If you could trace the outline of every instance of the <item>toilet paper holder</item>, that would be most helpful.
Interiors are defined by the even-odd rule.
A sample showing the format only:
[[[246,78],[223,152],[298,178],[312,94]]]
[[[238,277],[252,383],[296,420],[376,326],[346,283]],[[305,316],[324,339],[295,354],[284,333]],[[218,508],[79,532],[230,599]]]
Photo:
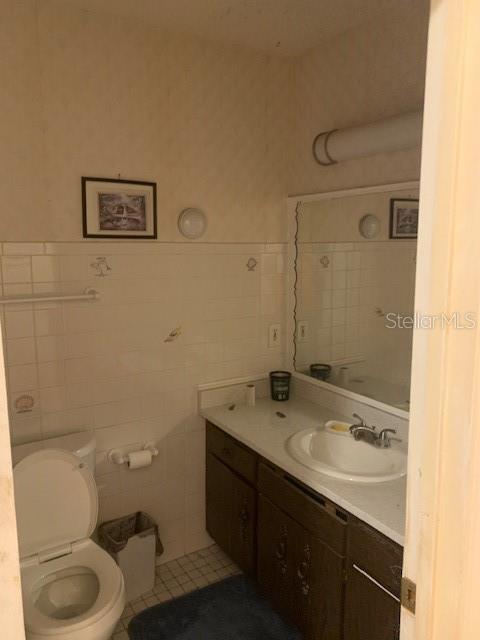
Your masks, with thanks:
[[[127,445],[125,447],[112,449],[108,452],[107,457],[110,462],[116,464],[123,464],[128,463],[130,453],[137,451],[150,451],[152,458],[158,455],[159,451],[154,442],[152,441],[144,444],[143,446],[139,444]]]

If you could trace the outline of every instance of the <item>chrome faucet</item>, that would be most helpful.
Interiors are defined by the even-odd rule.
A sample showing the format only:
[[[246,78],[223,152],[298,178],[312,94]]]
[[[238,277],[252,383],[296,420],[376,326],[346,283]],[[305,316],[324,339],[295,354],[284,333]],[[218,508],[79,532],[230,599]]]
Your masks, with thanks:
[[[374,444],[375,440],[377,439],[376,428],[375,426],[368,426],[365,421],[362,417],[355,413],[353,415],[359,422],[351,425],[349,429],[353,436],[356,441],[362,440],[371,444]]]
[[[397,430],[387,428],[377,432],[375,426],[368,426],[363,418],[354,412],[353,417],[358,420],[358,422],[350,426],[349,430],[356,441],[362,440],[379,448],[391,448],[391,439],[388,434],[396,434]]]

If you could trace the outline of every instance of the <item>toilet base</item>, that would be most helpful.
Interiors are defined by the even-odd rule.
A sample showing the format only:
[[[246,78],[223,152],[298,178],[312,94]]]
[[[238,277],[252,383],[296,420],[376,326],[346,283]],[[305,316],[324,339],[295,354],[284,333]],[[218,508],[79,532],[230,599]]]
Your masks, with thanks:
[[[110,640],[111,637],[125,607],[125,593],[123,589],[122,596],[105,616],[94,624],[90,626],[86,626],[79,630],[62,634],[40,634],[26,630],[26,640]]]

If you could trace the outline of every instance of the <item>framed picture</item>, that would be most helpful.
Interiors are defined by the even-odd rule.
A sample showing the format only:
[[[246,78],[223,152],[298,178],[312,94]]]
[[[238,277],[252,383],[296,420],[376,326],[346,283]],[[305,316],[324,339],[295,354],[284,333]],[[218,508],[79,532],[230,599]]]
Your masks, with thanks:
[[[157,237],[156,200],[156,183],[137,181],[88,177],[82,177],[83,233],[84,238],[122,238],[153,239]]]
[[[390,231],[389,235],[390,239],[416,239],[418,230],[419,199],[390,199]]]

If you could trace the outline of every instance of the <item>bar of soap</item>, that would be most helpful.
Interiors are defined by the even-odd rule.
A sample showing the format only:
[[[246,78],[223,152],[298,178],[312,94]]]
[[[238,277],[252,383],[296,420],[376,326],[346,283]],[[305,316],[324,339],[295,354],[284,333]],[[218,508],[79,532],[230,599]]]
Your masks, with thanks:
[[[349,423],[338,421],[332,420],[325,423],[325,429],[333,432],[340,433],[349,433],[349,431],[351,424]]]

